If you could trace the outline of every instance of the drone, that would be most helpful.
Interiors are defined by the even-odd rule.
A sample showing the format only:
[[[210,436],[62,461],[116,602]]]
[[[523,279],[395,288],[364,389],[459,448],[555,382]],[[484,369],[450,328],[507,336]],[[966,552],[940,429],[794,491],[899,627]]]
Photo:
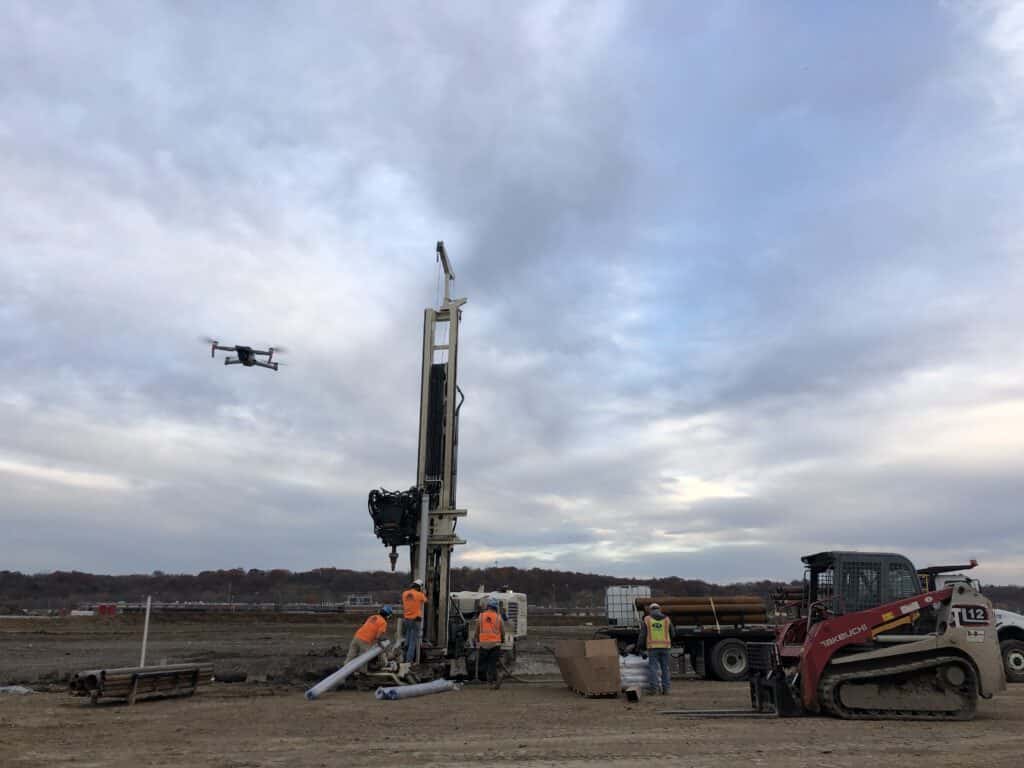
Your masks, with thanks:
[[[225,365],[241,364],[247,367],[259,366],[277,371],[281,363],[273,361],[274,352],[281,353],[285,352],[283,348],[270,347],[266,350],[255,349],[249,346],[238,345],[230,346],[221,345],[217,340],[210,338],[204,338],[205,342],[210,344],[211,359],[217,350],[236,353],[237,357],[226,356],[224,360]],[[266,361],[261,361],[257,357],[267,357]]]

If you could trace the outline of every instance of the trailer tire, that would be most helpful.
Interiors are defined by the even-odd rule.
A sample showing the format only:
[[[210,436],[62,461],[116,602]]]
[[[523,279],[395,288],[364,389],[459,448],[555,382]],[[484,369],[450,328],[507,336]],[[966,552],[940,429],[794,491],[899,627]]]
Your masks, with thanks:
[[[742,640],[735,638],[728,638],[720,641],[713,646],[710,653],[711,667],[717,679],[728,682],[733,682],[746,680],[748,676],[749,662],[746,645]]]
[[[1004,669],[1007,682],[1014,683],[1024,683],[1024,641],[1013,639],[1008,639],[1001,642],[1000,645]]]

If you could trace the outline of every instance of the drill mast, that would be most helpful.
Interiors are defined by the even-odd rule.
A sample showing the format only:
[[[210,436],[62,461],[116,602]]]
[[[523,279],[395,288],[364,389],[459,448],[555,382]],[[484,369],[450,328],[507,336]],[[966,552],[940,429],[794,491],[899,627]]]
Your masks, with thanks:
[[[459,332],[462,305],[466,303],[466,298],[451,299],[450,288],[455,278],[443,242],[438,240],[436,251],[444,273],[444,297],[440,308],[425,308],[424,318],[419,439],[416,486],[421,491],[421,516],[425,513],[427,533],[424,547],[422,517],[419,539],[411,547],[411,559],[417,576],[424,579],[430,606],[423,636],[437,648],[447,648],[450,605],[450,565],[453,548],[466,542],[455,534],[458,519],[468,513],[456,507],[456,491],[458,444],[458,417],[463,398],[457,383]]]
[[[455,278],[443,242],[438,241],[435,252],[444,274],[444,297],[439,307],[424,309],[420,417],[416,484],[406,492],[390,492],[383,489],[370,491],[368,503],[376,534],[390,550],[392,571],[398,558],[397,546],[410,546],[410,568],[414,578],[423,578],[428,601],[424,615],[423,639],[434,648],[446,653],[449,647],[450,599],[450,566],[453,548],[466,542],[456,535],[457,520],[467,512],[456,507],[459,411],[464,398],[457,384],[459,329],[464,298],[451,299],[451,286]]]

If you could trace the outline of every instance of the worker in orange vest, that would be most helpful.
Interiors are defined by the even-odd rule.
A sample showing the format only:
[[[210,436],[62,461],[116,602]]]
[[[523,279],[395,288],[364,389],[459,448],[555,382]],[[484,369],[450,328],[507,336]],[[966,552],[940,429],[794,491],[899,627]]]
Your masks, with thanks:
[[[402,627],[405,646],[405,661],[411,663],[416,661],[422,632],[424,604],[429,600],[423,592],[423,580],[418,578],[412,582],[409,588],[402,593],[403,615]]]
[[[650,686],[653,693],[668,694],[671,686],[669,662],[670,650],[674,633],[674,629],[670,618],[663,613],[659,604],[651,603],[648,607],[648,614],[641,625],[638,641],[639,648],[647,650]]]
[[[386,635],[388,628],[388,621],[394,612],[389,605],[383,605],[376,614],[369,617],[356,632],[349,646],[345,662],[346,664],[367,651],[376,643]],[[365,664],[359,671],[365,670]]]
[[[477,637],[477,650],[480,682],[489,682],[492,689],[500,688],[501,681],[498,674],[497,665],[502,651],[501,647],[504,634],[504,624],[499,608],[499,601],[493,597],[488,599],[486,609],[478,616]]]

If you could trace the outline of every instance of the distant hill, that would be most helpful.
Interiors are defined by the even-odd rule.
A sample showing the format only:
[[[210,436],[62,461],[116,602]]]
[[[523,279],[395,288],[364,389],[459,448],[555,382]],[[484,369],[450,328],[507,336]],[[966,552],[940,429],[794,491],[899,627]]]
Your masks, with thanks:
[[[71,608],[83,603],[118,601],[137,601],[149,594],[161,601],[252,602],[343,602],[350,594],[372,594],[376,600],[395,602],[408,580],[407,573],[379,571],[368,572],[333,568],[321,568],[303,572],[235,568],[189,574],[160,573],[114,576],[67,571],[39,574],[0,571],[0,610],[26,608]],[[606,586],[625,584],[649,584],[654,595],[721,595],[744,594],[768,595],[780,582],[764,581],[723,585],[675,577],[645,580],[620,578],[604,575],[533,568],[500,567],[483,569],[455,568],[452,573],[454,589],[498,588],[506,586],[529,595],[531,604],[569,608],[603,606]],[[1024,607],[1024,587],[995,586],[984,589],[997,605],[1014,610]]]

